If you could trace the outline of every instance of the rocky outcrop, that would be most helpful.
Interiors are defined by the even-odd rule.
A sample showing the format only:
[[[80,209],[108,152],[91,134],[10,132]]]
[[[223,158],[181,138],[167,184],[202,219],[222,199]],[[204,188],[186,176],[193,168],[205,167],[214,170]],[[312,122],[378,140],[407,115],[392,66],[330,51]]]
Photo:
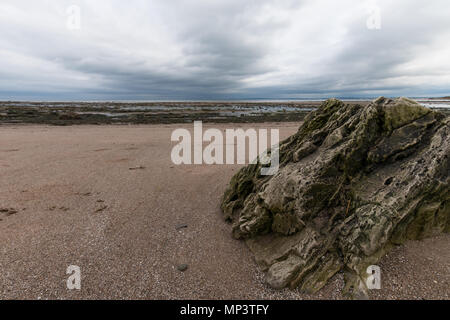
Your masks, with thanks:
[[[450,119],[407,98],[389,99],[381,97],[367,106],[347,105],[336,99],[328,100],[308,116],[296,134],[280,144],[280,170],[273,176],[260,176],[261,164],[246,166],[234,176],[223,198],[222,207],[225,218],[233,224],[233,237],[246,240],[257,261],[266,271],[266,282],[274,288],[297,287],[308,292],[314,292],[323,287],[332,276],[341,270],[345,272],[346,285],[345,292],[353,297],[366,294],[367,267],[376,263],[391,248],[409,239],[419,239],[450,230],[450,193],[449,189],[450,153]]]

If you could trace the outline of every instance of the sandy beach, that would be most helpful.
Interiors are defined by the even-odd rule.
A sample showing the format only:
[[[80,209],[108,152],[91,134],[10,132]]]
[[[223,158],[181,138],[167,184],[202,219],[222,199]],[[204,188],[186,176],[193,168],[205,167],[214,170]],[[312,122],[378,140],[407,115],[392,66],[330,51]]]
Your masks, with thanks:
[[[170,159],[172,131],[180,127],[191,129],[192,124],[164,125],[57,126],[37,125],[0,125],[0,271],[0,299],[340,299],[344,275],[339,274],[319,293],[311,295],[289,290],[275,291],[263,283],[263,273],[259,271],[245,243],[231,238],[231,227],[224,222],[219,207],[221,197],[230,179],[241,166],[235,165],[191,165],[175,166]],[[395,249],[381,260],[382,278],[382,289],[370,293],[373,299],[450,299],[450,234],[420,241],[412,241]],[[204,127],[224,128],[279,128],[281,140],[298,131],[299,123],[283,123],[235,124],[209,124]],[[69,291],[66,287],[66,268],[70,265],[81,266],[82,290]],[[183,273],[176,268],[185,263],[189,268]]]

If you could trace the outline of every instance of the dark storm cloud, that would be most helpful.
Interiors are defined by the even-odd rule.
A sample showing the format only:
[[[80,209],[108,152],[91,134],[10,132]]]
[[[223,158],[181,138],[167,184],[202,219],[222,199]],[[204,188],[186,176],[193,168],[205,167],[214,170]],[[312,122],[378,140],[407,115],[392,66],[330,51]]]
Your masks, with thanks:
[[[445,94],[450,82],[450,70],[448,37],[450,33],[450,7],[445,0],[428,3],[417,1],[313,1],[180,1],[133,1],[126,4],[122,1],[80,1],[3,1],[0,5],[0,26],[2,30],[0,53],[0,98],[73,99],[221,99],[322,97],[331,96],[426,95]],[[81,30],[67,30],[66,25],[68,17],[66,10],[73,3],[81,9]],[[380,8],[381,29],[369,30],[365,24],[375,8]]]

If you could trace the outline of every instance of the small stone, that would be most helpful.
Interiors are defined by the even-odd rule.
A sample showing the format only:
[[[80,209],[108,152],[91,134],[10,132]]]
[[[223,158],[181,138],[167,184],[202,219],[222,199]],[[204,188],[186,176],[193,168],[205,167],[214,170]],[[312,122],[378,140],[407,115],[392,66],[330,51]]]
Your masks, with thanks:
[[[143,166],[136,166],[138,167],[132,167],[128,169],[130,170],[142,170],[146,168]]]
[[[189,227],[188,226],[187,224],[180,224],[176,226],[176,230],[178,231]]]
[[[102,206],[94,212],[98,213],[96,212],[101,212],[107,209],[109,207],[105,205],[103,206]]]
[[[187,271],[188,267],[188,265],[186,264],[182,264],[178,266],[177,265],[177,270],[181,272],[183,272]]]

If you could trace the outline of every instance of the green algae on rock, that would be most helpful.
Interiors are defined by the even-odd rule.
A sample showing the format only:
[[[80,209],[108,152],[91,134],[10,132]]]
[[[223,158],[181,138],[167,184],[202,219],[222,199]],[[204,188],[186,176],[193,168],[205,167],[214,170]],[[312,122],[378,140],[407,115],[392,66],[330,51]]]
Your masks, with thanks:
[[[280,144],[280,170],[273,176],[259,175],[261,164],[247,166],[236,174],[224,195],[222,206],[225,218],[233,224],[233,236],[238,239],[245,239],[257,262],[266,272],[266,282],[274,288],[297,287],[308,292],[314,292],[322,288],[333,275],[340,271],[345,273],[346,293],[354,297],[367,295],[366,279],[368,266],[375,264],[391,248],[409,239],[419,239],[450,230],[450,193],[449,184],[450,158],[450,119],[439,112],[432,111],[407,98],[389,99],[380,97],[367,106],[352,105],[333,99],[326,101],[315,111],[308,115],[298,132]]]

